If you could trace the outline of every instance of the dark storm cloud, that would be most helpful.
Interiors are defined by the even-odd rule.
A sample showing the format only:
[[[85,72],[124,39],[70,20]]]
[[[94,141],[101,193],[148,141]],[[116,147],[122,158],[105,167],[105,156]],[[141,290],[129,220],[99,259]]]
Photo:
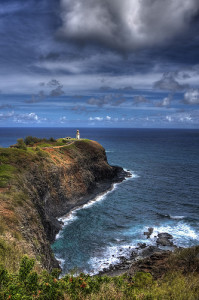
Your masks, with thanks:
[[[79,112],[85,112],[86,111],[86,107],[83,105],[76,105],[77,106],[73,106],[71,109],[72,111]]]
[[[91,97],[91,98],[87,100],[87,104],[96,106],[101,107],[102,107],[106,104],[108,104],[108,100],[106,95],[105,97],[101,98],[99,98]]]
[[[14,0],[6,1],[2,0],[0,10],[0,67],[0,74],[2,78],[7,74],[9,83],[7,88],[1,83],[3,92],[14,93],[19,93],[21,87],[22,93],[32,95],[26,102],[32,104],[48,100],[52,97],[59,97],[71,88],[72,93],[82,93],[81,87],[88,91],[94,90],[113,95],[97,97],[89,92],[90,98],[85,105],[91,109],[98,109],[117,106],[123,107],[127,97],[135,95],[136,90],[147,89],[151,90],[155,81],[155,88],[173,93],[186,91],[188,87],[184,82],[189,82],[192,88],[190,71],[194,65],[199,64],[198,48],[199,44],[199,20],[197,15],[199,6],[199,2],[195,0],[184,1],[180,0],[84,0],[58,0],[28,0]],[[153,106],[168,107],[171,99],[165,95]],[[190,91],[183,101],[187,104],[197,102]],[[147,103],[140,96],[133,101],[135,105]],[[181,69],[186,71],[176,73],[173,71]],[[18,81],[22,73],[25,80]],[[157,74],[165,74],[158,80]],[[10,88],[10,82],[13,82],[14,89]],[[55,77],[54,81],[49,82],[50,77]],[[81,107],[75,111],[83,111]],[[22,89],[27,83],[27,88]],[[15,74],[10,80],[11,74]]]
[[[25,103],[29,103],[31,104],[40,102],[46,98],[45,92],[43,91],[39,91],[38,94],[35,94],[31,96],[31,99],[25,101]]]
[[[180,84],[175,78],[175,73],[172,73],[168,72],[163,74],[161,79],[160,80],[155,82],[154,84],[154,88],[161,90],[171,91],[173,92],[182,91],[188,88],[189,86],[186,84]]]
[[[147,103],[150,101],[143,96],[141,95],[137,95],[135,96],[134,96],[133,100],[133,104],[136,105],[140,104]]]
[[[33,94],[31,98],[31,99],[25,101],[25,103],[29,103],[31,104],[40,102],[47,98],[54,97],[58,97],[63,95],[64,93],[63,89],[63,85],[57,80],[55,79],[53,79],[46,83],[45,82],[39,83],[39,86],[46,87],[46,88],[45,92],[44,90],[39,91],[37,94]]]
[[[99,90],[103,92],[111,91],[113,89],[111,87],[107,86],[101,86]]]
[[[54,79],[51,80],[51,81],[47,83],[47,87],[48,85],[51,89],[52,87],[52,89],[49,94],[50,97],[58,97],[64,94],[63,87],[63,86],[58,80]]]
[[[109,86],[101,86],[99,90],[103,92],[105,92],[113,90],[116,92],[123,92],[121,93],[128,92],[133,92],[136,90],[131,86],[127,86],[120,88],[113,88]]]
[[[123,92],[133,92],[135,89],[131,86],[128,86],[118,89],[118,91]]]
[[[155,46],[165,44],[175,37],[186,33],[191,22],[197,14],[199,8],[199,4],[198,0],[183,1],[179,0],[172,1],[168,0],[121,0],[76,0],[72,1],[68,0],[61,0],[61,11],[60,15],[62,20],[62,25],[57,34],[66,40],[70,39],[85,43],[93,42],[111,47],[117,49],[130,50],[138,48]]]
[[[58,97],[64,94],[64,92],[61,86],[58,86],[52,90],[49,95],[51,97]]]
[[[126,102],[126,99],[123,97],[119,97],[119,99],[117,99],[110,104],[113,106],[119,106],[125,102]]]
[[[122,96],[124,95],[116,94],[108,94],[102,97],[91,97],[91,98],[87,100],[87,104],[96,106],[100,108],[100,107],[104,107],[106,105],[115,106],[119,106],[125,102],[127,100]]]

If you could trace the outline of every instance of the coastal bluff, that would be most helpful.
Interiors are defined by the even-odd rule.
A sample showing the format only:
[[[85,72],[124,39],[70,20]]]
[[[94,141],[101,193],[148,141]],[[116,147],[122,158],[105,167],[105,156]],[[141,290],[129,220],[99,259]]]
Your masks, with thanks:
[[[69,145],[58,147],[47,147],[43,148],[31,147],[25,150],[12,148],[0,148],[0,216],[1,220],[0,227],[0,258],[8,269],[14,270],[18,269],[20,259],[25,254],[35,258],[38,269],[45,269],[49,271],[53,268],[59,266],[51,250],[50,243],[54,240],[62,225],[57,218],[67,214],[70,210],[87,202],[98,194],[102,193],[111,188],[112,184],[123,180],[128,175],[122,168],[115,166],[110,166],[107,161],[105,150],[99,143],[89,140],[78,140]]]

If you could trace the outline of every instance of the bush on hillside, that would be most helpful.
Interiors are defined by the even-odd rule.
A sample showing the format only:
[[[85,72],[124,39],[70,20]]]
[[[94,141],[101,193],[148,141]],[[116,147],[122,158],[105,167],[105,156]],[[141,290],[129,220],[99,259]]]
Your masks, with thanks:
[[[24,150],[27,150],[26,144],[25,144],[23,139],[21,138],[19,139],[17,139],[17,148]]]
[[[148,273],[139,272],[132,277],[128,277],[126,274],[114,277],[100,276],[91,277],[82,273],[80,275],[76,276],[69,274],[59,279],[60,271],[59,269],[54,269],[50,274],[46,271],[44,271],[40,274],[34,271],[34,260],[24,256],[21,261],[20,267],[18,273],[14,274],[9,273],[3,266],[0,266],[0,299],[11,299],[18,300],[25,299],[29,300],[37,299],[50,300],[91,299],[115,299],[121,300],[128,299],[147,299],[171,299],[175,300],[184,299],[198,299],[199,283],[199,278],[197,273],[188,273],[185,275],[179,272],[171,273],[156,281],[152,279],[152,275]]]
[[[40,142],[42,139],[35,137],[31,136],[27,136],[24,140],[24,141],[26,145],[30,145]]]

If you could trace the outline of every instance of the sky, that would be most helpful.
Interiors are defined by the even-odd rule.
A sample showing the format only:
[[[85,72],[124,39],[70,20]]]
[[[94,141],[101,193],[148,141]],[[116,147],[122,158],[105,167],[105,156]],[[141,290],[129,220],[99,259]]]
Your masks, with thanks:
[[[199,0],[61,0],[0,0],[0,127],[110,127],[133,128],[199,128]]]

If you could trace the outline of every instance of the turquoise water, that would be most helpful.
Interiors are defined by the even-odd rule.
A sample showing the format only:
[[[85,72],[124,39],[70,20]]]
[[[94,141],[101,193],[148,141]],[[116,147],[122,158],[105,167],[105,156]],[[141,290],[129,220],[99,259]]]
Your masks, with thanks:
[[[147,240],[142,233],[149,227],[155,227],[153,236],[160,232],[170,232],[174,237],[175,243],[180,246],[187,246],[199,244],[199,190],[198,186],[199,180],[199,130],[120,129],[80,129],[81,136],[97,140],[105,147],[109,163],[113,165],[119,165],[131,171],[133,177],[115,186],[113,190],[99,197],[94,201],[63,218],[65,225],[52,246],[55,255],[62,262],[63,274],[78,267],[78,271],[84,271],[92,274],[97,272],[110,264],[118,261],[118,255],[124,255],[128,256],[137,243],[142,241],[153,244],[155,239]],[[1,133],[0,144],[7,146],[9,136],[9,144],[14,143],[18,137],[23,137],[27,135],[35,135],[39,137],[52,137],[72,136],[76,133],[74,129],[55,128],[51,129],[21,129]]]

